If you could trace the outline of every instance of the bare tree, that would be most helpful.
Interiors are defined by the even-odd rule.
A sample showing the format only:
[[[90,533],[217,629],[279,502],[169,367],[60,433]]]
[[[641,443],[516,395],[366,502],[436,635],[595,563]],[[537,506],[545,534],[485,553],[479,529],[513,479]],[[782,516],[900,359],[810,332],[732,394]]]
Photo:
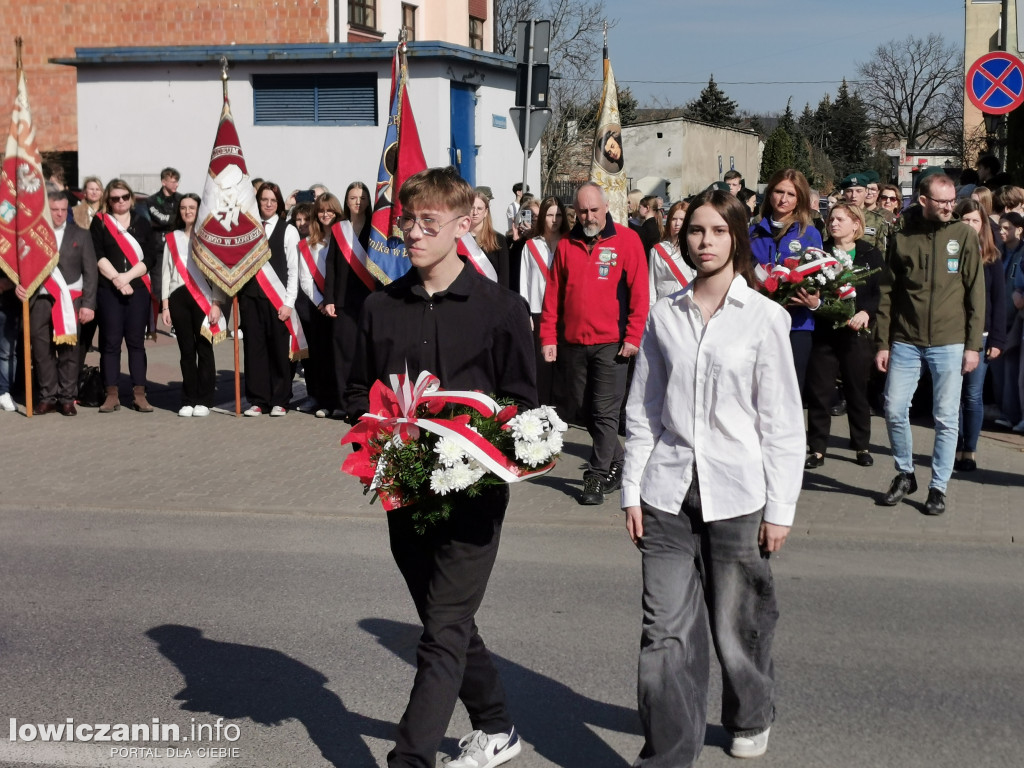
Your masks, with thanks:
[[[558,170],[572,157],[574,147],[579,143],[578,121],[580,109],[591,104],[600,88],[601,71],[600,60],[602,45],[601,35],[606,19],[603,0],[495,0],[495,52],[511,55],[515,52],[517,21],[542,18],[551,22],[551,37],[549,47],[549,64],[552,77],[549,83],[549,106],[554,112],[542,139],[542,183],[547,188],[558,174]]]
[[[905,137],[908,149],[927,148],[947,139],[947,124],[949,120],[950,94],[962,85],[964,68],[962,51],[954,45],[947,45],[942,35],[933,34],[924,39],[911,36],[901,41],[893,40],[879,46],[870,60],[857,66],[862,84],[858,91],[867,108],[875,133],[895,142]]]

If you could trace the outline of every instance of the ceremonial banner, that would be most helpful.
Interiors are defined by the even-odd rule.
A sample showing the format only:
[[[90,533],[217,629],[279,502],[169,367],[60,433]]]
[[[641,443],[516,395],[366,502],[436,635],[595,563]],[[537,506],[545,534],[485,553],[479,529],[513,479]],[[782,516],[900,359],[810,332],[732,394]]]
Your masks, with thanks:
[[[411,266],[404,253],[403,236],[396,222],[402,211],[397,194],[405,179],[427,168],[407,92],[407,69],[405,59],[405,46],[404,41],[397,46],[392,65],[392,82],[388,125],[379,169],[366,268],[374,278],[385,285],[405,274]]]
[[[590,178],[604,189],[608,197],[610,212],[614,221],[619,224],[626,225],[628,219],[627,204],[627,178],[625,173],[620,120],[615,79],[608,54],[607,33],[605,31],[604,53],[603,57],[604,77],[603,89],[597,122]]]
[[[21,284],[30,296],[49,275],[58,262],[59,255],[50,217],[40,155],[36,146],[34,128],[27,95],[26,78],[22,69],[19,38],[17,66],[17,87],[9,135],[7,141],[0,179],[0,268],[16,285]]]
[[[253,277],[270,258],[270,249],[262,226],[257,203],[231,113],[225,76],[223,105],[191,247],[194,260],[213,285],[233,297]]]

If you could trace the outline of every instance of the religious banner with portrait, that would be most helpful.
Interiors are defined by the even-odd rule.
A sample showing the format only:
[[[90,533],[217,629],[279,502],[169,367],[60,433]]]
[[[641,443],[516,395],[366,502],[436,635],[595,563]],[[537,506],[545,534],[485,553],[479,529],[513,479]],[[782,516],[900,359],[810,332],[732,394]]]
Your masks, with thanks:
[[[603,66],[603,90],[599,109],[590,176],[590,180],[600,185],[608,195],[608,209],[616,223],[624,225],[628,222],[627,201],[627,179],[624,167],[624,158],[616,84],[608,53],[607,36],[605,31]]]

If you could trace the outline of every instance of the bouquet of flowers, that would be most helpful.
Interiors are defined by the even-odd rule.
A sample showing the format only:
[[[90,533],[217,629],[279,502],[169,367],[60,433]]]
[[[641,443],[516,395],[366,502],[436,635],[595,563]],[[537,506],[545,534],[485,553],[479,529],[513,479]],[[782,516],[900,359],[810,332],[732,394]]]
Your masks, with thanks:
[[[412,516],[419,533],[448,517],[452,508],[451,494],[460,493],[472,498],[491,485],[516,482],[545,474],[552,469],[560,451],[567,426],[552,408],[546,406],[521,412],[512,404],[502,404],[482,393],[441,390],[438,378],[424,371],[413,384],[407,375],[391,375],[391,389],[378,380],[370,390],[370,409],[340,442],[359,446],[343,463],[341,470],[358,478],[364,485],[364,493],[374,492],[387,510],[413,505]]]
[[[855,312],[856,286],[861,285],[877,270],[854,266],[852,256],[837,247],[831,255],[818,248],[808,247],[769,269],[762,265],[755,266],[755,275],[767,296],[786,307],[800,288],[811,294],[819,294],[823,304],[815,313],[816,317],[833,322],[833,328],[843,327]]]

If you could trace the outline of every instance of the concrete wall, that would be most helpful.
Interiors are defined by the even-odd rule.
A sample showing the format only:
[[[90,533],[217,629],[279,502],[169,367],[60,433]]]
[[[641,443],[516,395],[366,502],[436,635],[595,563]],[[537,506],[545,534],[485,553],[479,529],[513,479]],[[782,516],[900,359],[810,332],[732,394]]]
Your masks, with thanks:
[[[180,191],[202,191],[221,107],[221,85],[218,66],[188,64],[121,67],[81,67],[78,80],[79,164],[81,175],[97,175],[105,181],[119,175],[142,187],[139,191],[150,193],[159,188],[159,169],[170,164],[182,172]],[[283,71],[272,63],[240,63],[232,68],[229,89],[232,112],[250,174],[275,181],[286,192],[320,182],[339,195],[352,180],[361,180],[372,189],[377,178],[389,108],[390,60],[378,60],[330,65],[332,71],[374,72],[378,78],[378,126],[361,127],[297,126],[254,126],[251,74]],[[514,74],[477,68],[475,64],[428,62],[414,60],[408,91],[428,166],[449,164],[451,79],[478,85],[476,139],[478,146],[477,181],[495,190],[495,217],[503,213],[513,183],[522,177],[522,153],[510,119],[506,129],[492,127],[492,114],[507,116],[514,99]],[[324,65],[311,62],[288,65],[288,72],[323,71]],[[540,166],[538,152],[531,161],[531,184],[539,188]]]
[[[647,193],[662,193],[652,181],[657,178],[664,179],[666,189],[664,195],[673,201],[689,196],[701,191],[733,167],[743,173],[748,187],[756,185],[759,168],[759,139],[755,133],[708,125],[681,119],[635,124],[623,128],[624,151],[627,162],[627,171],[635,186],[641,188],[638,182],[645,179]],[[719,172],[719,156],[723,162]]]

